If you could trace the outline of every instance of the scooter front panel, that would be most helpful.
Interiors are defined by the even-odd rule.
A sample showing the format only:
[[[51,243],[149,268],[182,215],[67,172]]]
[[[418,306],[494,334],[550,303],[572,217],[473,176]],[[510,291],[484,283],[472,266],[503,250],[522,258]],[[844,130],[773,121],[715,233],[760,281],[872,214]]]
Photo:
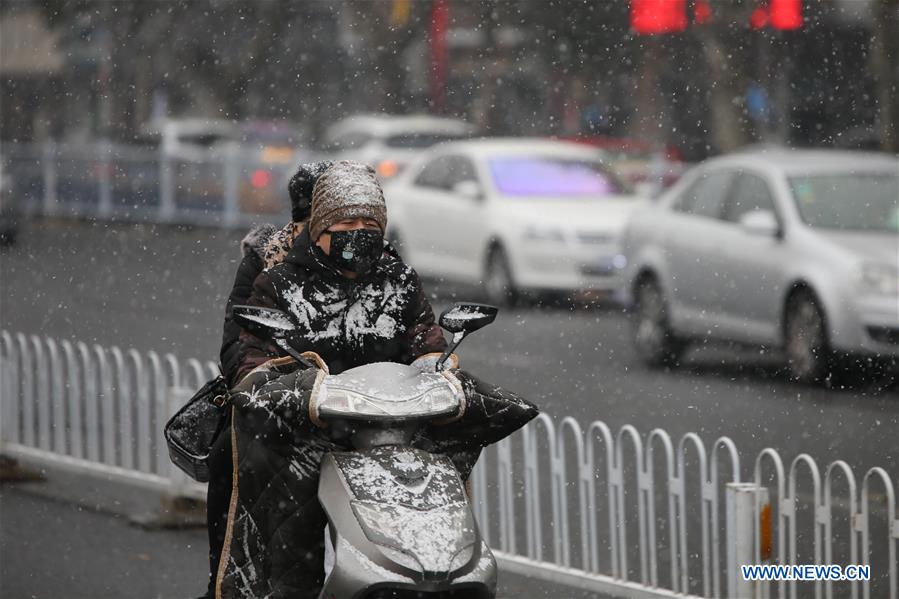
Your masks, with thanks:
[[[430,509],[421,510],[398,505],[387,505],[353,500],[352,507],[367,538],[377,545],[394,549],[412,557],[416,561],[421,572],[428,574],[448,573],[463,567],[471,560],[477,539],[474,528],[474,522],[467,504],[456,504]]]
[[[363,452],[332,453],[345,480],[356,500],[380,504],[399,505],[421,510],[436,508],[467,501],[461,481],[455,468],[448,457],[406,447],[399,451],[389,447],[380,447]]]

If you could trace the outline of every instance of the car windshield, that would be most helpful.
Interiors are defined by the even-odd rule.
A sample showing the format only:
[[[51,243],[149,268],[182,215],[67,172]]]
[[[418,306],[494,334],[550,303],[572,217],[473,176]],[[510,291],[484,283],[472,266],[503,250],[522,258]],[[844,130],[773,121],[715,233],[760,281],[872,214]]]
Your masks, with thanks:
[[[554,157],[528,156],[524,157],[497,157],[488,160],[490,173],[499,192],[506,195],[522,197],[539,196],[572,197],[603,197],[623,193],[624,189],[617,179],[599,162],[589,160]]]
[[[418,149],[432,146],[445,141],[464,139],[466,136],[461,134],[443,133],[412,133],[390,136],[385,141],[386,146],[392,148]]]
[[[834,229],[899,232],[899,175],[887,173],[860,174],[837,174],[798,176],[790,177],[789,182],[800,214],[804,222],[813,227]]]

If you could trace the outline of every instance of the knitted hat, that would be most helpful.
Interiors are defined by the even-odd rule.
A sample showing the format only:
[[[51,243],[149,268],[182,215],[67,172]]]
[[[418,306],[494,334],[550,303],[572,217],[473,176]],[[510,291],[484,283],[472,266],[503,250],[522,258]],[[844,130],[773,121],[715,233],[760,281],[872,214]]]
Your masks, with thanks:
[[[387,224],[386,205],[382,189],[378,182],[373,168],[365,164],[352,161],[338,161],[328,168],[322,173],[315,184],[312,195],[312,210],[309,225],[310,236],[313,241],[332,225],[343,220],[357,218],[370,218],[376,221],[383,232]]]
[[[309,217],[311,209],[313,188],[319,176],[327,169],[333,165],[333,161],[322,161],[300,165],[295,173],[288,182],[288,191],[291,203],[291,219],[295,222],[300,222],[305,220]]]

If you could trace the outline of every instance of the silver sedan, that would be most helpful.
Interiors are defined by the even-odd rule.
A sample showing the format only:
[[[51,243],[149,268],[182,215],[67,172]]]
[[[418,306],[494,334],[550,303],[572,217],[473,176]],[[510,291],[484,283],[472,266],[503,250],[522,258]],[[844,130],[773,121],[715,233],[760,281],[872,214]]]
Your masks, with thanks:
[[[625,296],[633,308],[634,342],[641,357],[652,366],[675,362],[691,341],[715,338],[749,344],[784,348],[793,378],[808,382],[820,381],[828,375],[835,356],[845,354],[884,357],[895,361],[899,354],[899,161],[895,156],[867,153],[774,150],[733,154],[701,163],[657,201],[634,213],[623,236],[623,251],[627,260]]]

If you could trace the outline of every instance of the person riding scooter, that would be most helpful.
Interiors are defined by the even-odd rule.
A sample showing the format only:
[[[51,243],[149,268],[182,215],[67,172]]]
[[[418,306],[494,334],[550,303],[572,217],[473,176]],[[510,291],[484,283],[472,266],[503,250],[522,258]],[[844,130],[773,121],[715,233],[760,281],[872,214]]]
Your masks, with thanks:
[[[446,342],[417,276],[383,240],[386,218],[385,198],[371,167],[343,160],[325,169],[313,185],[311,217],[282,262],[264,270],[255,281],[248,305],[280,309],[297,325],[289,345],[310,355],[317,366],[336,374],[353,367],[376,362],[412,363],[416,358],[445,350]],[[271,473],[264,452],[240,456],[235,445],[235,490],[242,471],[245,482],[239,485],[240,494],[232,493],[230,505],[263,505],[264,509],[254,513],[267,521],[257,522],[245,512],[230,511],[227,537],[218,569],[218,596],[238,593],[248,575],[265,578],[255,588],[279,589],[290,596],[315,597],[323,582],[323,513],[315,495],[319,463],[324,452],[333,446],[297,415],[295,430],[291,432],[286,468],[292,480],[289,488],[274,483],[283,480],[284,472]],[[295,399],[311,378],[278,359],[286,352],[248,330],[241,331],[235,380],[245,379],[235,387],[235,406],[253,407],[257,401],[272,402],[271,393],[261,397],[254,378],[276,374],[291,379],[283,383],[290,392],[281,399]],[[436,450],[450,452],[465,479],[483,443],[473,436],[466,444],[453,439],[440,439],[427,441]],[[239,541],[251,567],[235,568],[229,549]],[[537,412],[531,405],[514,399],[525,422]],[[290,534],[277,524],[289,523]],[[272,439],[272,447],[286,439]],[[238,426],[231,429],[233,442]],[[472,390],[480,383],[468,382]]]
[[[480,381],[447,361],[464,335],[491,322],[497,308],[475,304],[458,304],[441,316],[440,324],[453,334],[453,347],[437,358],[422,358],[409,365],[387,362],[358,366],[334,376],[316,354],[292,346],[289,332],[297,327],[292,318],[278,310],[238,306],[238,315],[248,328],[281,329],[281,334],[267,336],[292,357],[272,360],[254,370],[231,392],[235,487],[229,511],[227,540],[217,581],[217,597],[308,597],[356,599],[377,596],[453,596],[486,599],[496,596],[496,560],[480,535],[463,484],[481,448],[510,435],[538,414],[536,408],[519,397]],[[318,531],[324,547],[324,587],[307,575],[316,573],[321,552],[306,545],[310,535]],[[313,366],[297,370],[299,362],[314,362]]]
[[[280,263],[267,265],[255,281],[247,304],[283,309],[305,327],[303,340],[296,345],[320,354],[334,373],[356,365],[380,361],[410,362],[420,355],[444,351],[446,344],[417,275],[382,239],[386,223],[386,207],[383,192],[372,168],[360,163],[344,161],[319,169],[308,169],[314,176],[311,213],[307,222],[291,240],[291,247]],[[237,345],[230,383],[236,383],[257,366],[284,353],[244,330]],[[316,559],[309,569],[311,586],[320,586],[321,568],[317,562],[321,535],[310,536],[309,542]],[[221,445],[231,445],[227,435],[222,435]],[[314,499],[313,485],[309,495]]]

